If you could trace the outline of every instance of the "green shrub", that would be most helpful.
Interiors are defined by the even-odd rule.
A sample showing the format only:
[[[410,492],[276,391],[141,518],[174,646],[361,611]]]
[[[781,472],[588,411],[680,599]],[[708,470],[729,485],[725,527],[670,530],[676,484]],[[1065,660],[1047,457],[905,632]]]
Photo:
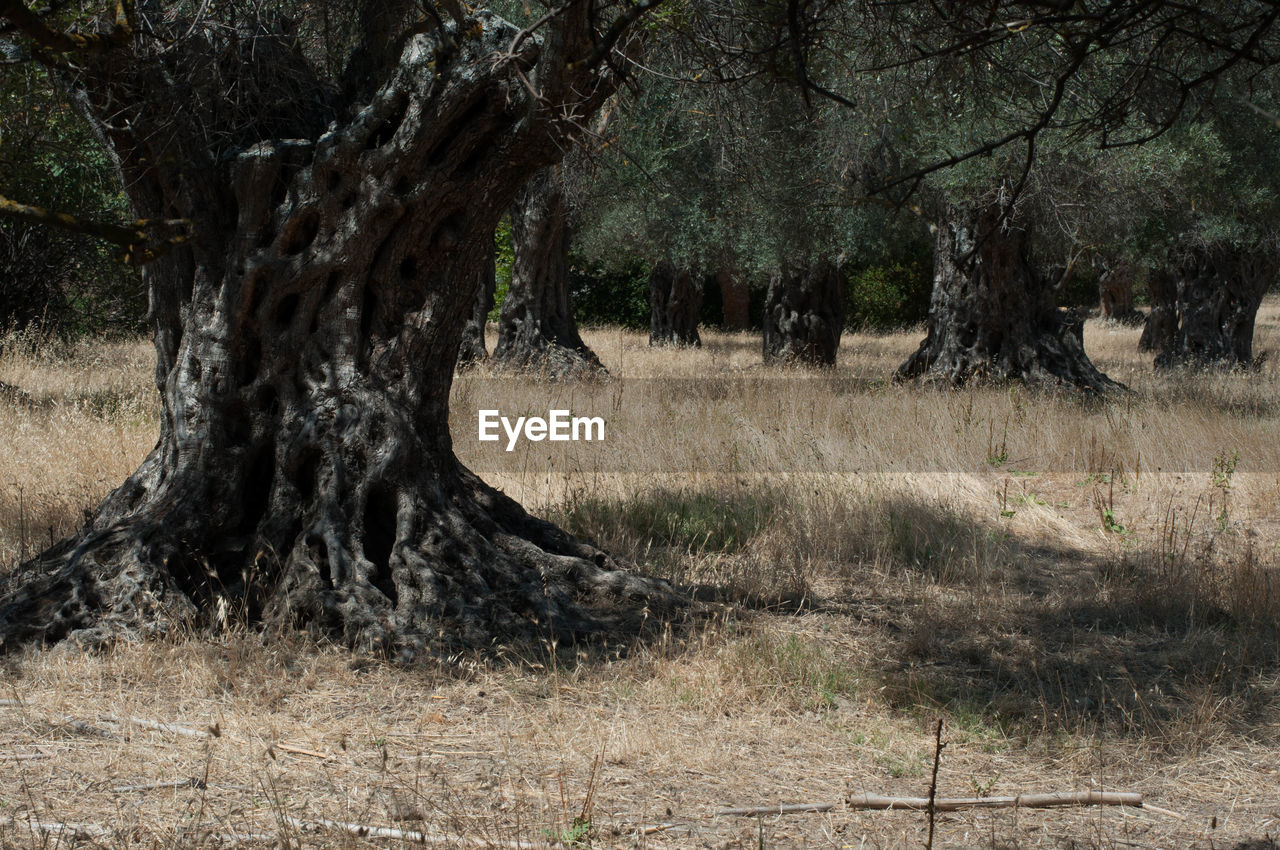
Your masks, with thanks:
[[[510,288],[514,254],[510,217],[504,215],[495,232],[495,284],[494,305],[488,316],[490,321],[498,321],[501,307]]]
[[[582,326],[617,325],[629,328],[644,329],[650,326],[650,313],[648,279],[649,266],[638,259],[632,259],[623,264],[620,271],[607,271],[600,263],[587,260],[575,252],[570,253],[570,296],[576,320]]]
[[[779,505],[773,494],[747,492],[726,494],[708,491],[660,490],[627,499],[589,497],[574,500],[565,506],[557,520],[572,532],[598,541],[612,548],[643,552],[655,546],[690,552],[713,552],[730,553],[742,550],[751,538],[768,525]]]
[[[0,220],[0,329],[35,325],[63,337],[114,332],[136,333],[144,328],[146,296],[138,270],[115,259],[115,249],[93,239],[66,231],[14,220]],[[44,69],[29,65],[0,77],[0,193],[14,200],[92,220],[121,221],[130,215],[109,157]]]
[[[1097,307],[1100,299],[1098,279],[1092,267],[1085,263],[1077,263],[1066,278],[1058,292],[1057,301],[1059,306],[1072,308],[1077,307]],[[1051,278],[1050,283],[1055,283],[1056,279]],[[1060,275],[1061,271],[1056,271],[1056,275]]]
[[[846,327],[853,329],[878,330],[892,330],[920,323],[927,319],[932,287],[932,272],[929,264],[919,258],[873,266],[853,271],[848,275],[845,293]]]

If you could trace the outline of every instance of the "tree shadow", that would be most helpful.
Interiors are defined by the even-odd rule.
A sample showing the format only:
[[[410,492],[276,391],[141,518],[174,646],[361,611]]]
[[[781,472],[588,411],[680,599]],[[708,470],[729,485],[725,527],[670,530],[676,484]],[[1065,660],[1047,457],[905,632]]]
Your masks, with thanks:
[[[883,506],[888,515],[910,516],[913,527],[897,557],[883,558],[874,571],[852,565],[845,575],[846,587],[861,587],[856,595],[829,598],[822,610],[840,613],[878,637],[884,652],[875,665],[886,701],[900,709],[977,716],[1007,731],[1096,730],[1152,737],[1182,746],[1206,741],[1226,729],[1273,737],[1280,689],[1280,567],[1274,554],[1259,553],[1244,534],[1232,539],[1211,536],[1180,549],[1163,543],[1133,545],[1105,558],[1071,548],[1024,541],[975,516],[960,516],[960,543],[998,539],[998,547],[980,569],[946,571],[946,566],[901,554],[956,535],[957,515],[917,499],[896,499]]]
[[[902,711],[973,717],[1008,734],[1091,730],[1153,738],[1184,746],[1230,731],[1272,736],[1280,705],[1280,562],[1251,546],[1248,535],[1193,534],[1186,540],[1129,541],[1112,556],[1101,556],[1062,544],[1021,538],[1005,525],[921,496],[880,494],[865,502],[804,506],[804,498],[786,489],[764,485],[736,492],[660,490],[641,496],[578,502],[554,518],[567,528],[671,580],[699,605],[777,616],[823,617],[823,630],[845,631],[855,647],[874,647],[874,654],[843,652],[839,662],[874,679],[878,696]]]

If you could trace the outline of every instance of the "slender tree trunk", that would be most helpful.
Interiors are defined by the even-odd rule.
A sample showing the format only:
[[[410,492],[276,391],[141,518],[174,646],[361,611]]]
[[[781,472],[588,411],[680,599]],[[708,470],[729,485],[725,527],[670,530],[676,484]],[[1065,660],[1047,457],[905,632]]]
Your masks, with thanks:
[[[494,363],[513,369],[537,371],[554,377],[561,377],[606,372],[598,358],[580,337],[572,311],[569,293],[569,213],[560,176],[555,168],[545,168],[536,173],[520,193],[511,214],[514,257],[510,286],[500,313],[498,338],[493,357]]]
[[[1056,307],[1053,287],[1040,278],[1028,260],[1025,230],[1004,223],[998,203],[976,210],[950,209],[937,228],[933,293],[925,341],[899,369],[899,377],[933,379],[956,385],[972,380],[1018,380],[1033,384],[1074,386],[1095,392],[1120,386],[1093,367],[1083,348],[1081,319]]]
[[[686,269],[677,269],[672,263],[663,261],[654,266],[649,277],[649,286],[651,310],[651,324],[650,345],[680,345],[701,347],[701,342],[698,327],[703,294],[702,284]]]
[[[1148,288],[1150,307],[1139,342],[1139,350],[1146,352],[1163,352],[1172,346],[1177,326],[1177,284],[1174,276],[1168,268],[1152,269],[1148,276]]]
[[[777,271],[771,278],[764,309],[763,350],[765,362],[781,361],[828,366],[834,365],[845,318],[843,294],[844,285],[843,274],[833,262],[822,260],[797,271]]]
[[[1255,318],[1263,296],[1280,268],[1280,254],[1273,250],[1241,248],[1223,243],[1204,244],[1184,240],[1173,252],[1173,271],[1175,278],[1175,324],[1167,344],[1154,361],[1158,368],[1186,365],[1204,367],[1249,368],[1254,366],[1253,341]]]
[[[492,63],[511,49],[518,30],[484,11],[475,15],[463,45],[440,45],[435,34],[412,36],[397,67],[369,104],[319,130],[314,141],[258,142],[220,157],[205,157],[206,134],[175,124],[147,125],[177,99],[149,63],[115,68],[95,95],[98,114],[110,116],[133,203],[142,215],[191,218],[195,238],[147,268],[163,407],[159,441],[138,470],[98,508],[83,531],[16,571],[0,601],[0,645],[66,638],[95,644],[123,631],[153,634],[230,613],[283,626],[306,626],[360,647],[411,655],[461,645],[488,645],[496,637],[543,635],[561,639],[641,621],[644,601],[670,598],[664,585],[614,569],[606,554],[531,516],[462,466],[454,456],[448,424],[449,390],[463,326],[474,305],[474,282],[490,256],[494,227],[532,171],[559,159],[575,109],[591,109],[605,93],[590,93],[593,77],[563,80],[568,63],[555,49],[584,54],[582,45],[525,40],[513,62]],[[587,92],[548,110],[528,94],[529,79],[548,97]]]
[[[459,368],[478,363],[487,357],[485,334],[489,314],[493,308],[495,300],[496,284],[495,258],[491,252],[476,280],[475,296],[471,312],[463,328],[458,357]]]
[[[1128,325],[1136,325],[1145,322],[1145,317],[1134,306],[1133,286],[1136,275],[1136,270],[1132,263],[1122,260],[1108,267],[1102,268],[1099,275],[1099,287],[1101,315],[1106,320],[1116,323]]]
[[[724,327],[725,331],[740,331],[750,328],[750,290],[745,278],[729,269],[722,269],[717,272],[716,278],[721,293]]]

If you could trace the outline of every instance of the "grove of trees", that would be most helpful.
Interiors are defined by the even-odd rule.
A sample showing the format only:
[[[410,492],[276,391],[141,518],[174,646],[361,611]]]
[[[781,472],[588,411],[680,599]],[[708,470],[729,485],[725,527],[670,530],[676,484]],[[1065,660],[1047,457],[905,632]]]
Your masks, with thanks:
[[[769,360],[834,363],[853,270],[934,254],[927,336],[900,374],[937,380],[1013,379],[1106,392],[1118,387],[1087,360],[1078,319],[1056,303],[1064,281],[1099,258],[1151,270],[1162,324],[1151,340],[1160,364],[1250,363],[1253,313],[1277,271],[1276,6],[1268,3],[1064,2],[899,3],[582,0],[482,9],[399,0],[80,4],[0,0],[0,35],[7,117],[54,101],[73,149],[4,178],[6,228],[53,225],[106,240],[142,269],[162,407],[160,439],[140,468],[99,506],[81,531],[20,568],[0,599],[0,642],[106,639],[122,631],[156,632],[230,606],[251,621],[312,628],[356,646],[404,655],[549,631],[563,637],[630,628],[680,596],[529,514],[457,462],[448,431],[448,393],[459,357],[480,358],[494,272],[494,233],[508,216],[514,255],[493,360],[562,375],[600,369],[578,334],[568,300],[573,233],[583,256],[601,265],[647,264],[654,342],[695,344],[704,280],[750,281],[763,290],[763,355]],[[80,172],[111,171],[123,202]],[[11,94],[24,74],[33,93]]]

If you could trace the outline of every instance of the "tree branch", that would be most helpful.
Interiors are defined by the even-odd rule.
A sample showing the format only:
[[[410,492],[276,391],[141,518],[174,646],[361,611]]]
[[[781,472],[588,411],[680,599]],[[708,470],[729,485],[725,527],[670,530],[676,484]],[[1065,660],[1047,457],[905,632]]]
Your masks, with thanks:
[[[81,53],[100,55],[124,45],[133,34],[135,21],[133,0],[117,0],[114,25],[109,32],[101,34],[85,34],[74,32],[62,32],[52,28],[38,15],[30,10],[22,0],[0,0],[0,17],[10,22],[17,31],[25,35],[42,48],[53,53]]]
[[[584,59],[569,63],[569,70],[585,69],[592,70],[611,52],[617,43],[639,19],[660,5],[665,0],[642,0],[629,6],[614,21],[606,32],[600,37],[591,53]]]
[[[49,226],[85,235],[120,246],[122,259],[137,264],[149,262],[188,240],[190,222],[186,219],[161,220],[143,219],[124,225],[83,219],[66,213],[54,212],[41,207],[24,204],[0,196],[0,217],[45,226]]]

